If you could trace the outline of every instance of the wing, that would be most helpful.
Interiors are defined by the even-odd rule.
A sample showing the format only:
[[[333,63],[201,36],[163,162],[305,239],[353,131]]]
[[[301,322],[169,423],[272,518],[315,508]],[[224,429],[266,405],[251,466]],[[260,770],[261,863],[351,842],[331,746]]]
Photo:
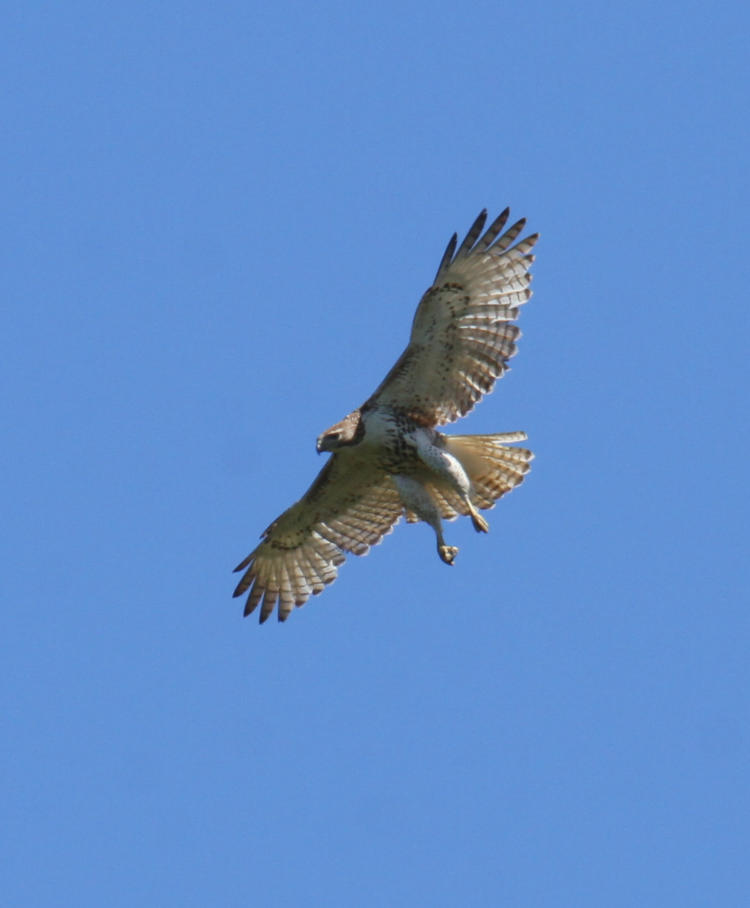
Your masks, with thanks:
[[[311,596],[319,593],[337,577],[337,568],[345,559],[344,551],[363,556],[389,532],[402,514],[402,505],[392,480],[357,451],[353,450],[334,454],[302,498],[272,523],[262,535],[262,542],[235,570],[245,572],[232,595],[239,596],[249,591],[244,614],[249,615],[262,599],[260,622],[264,622],[279,602],[278,620],[286,620],[294,605],[301,606]]]
[[[470,411],[508,367],[508,360],[516,353],[518,307],[531,297],[529,268],[534,258],[529,253],[538,238],[536,234],[516,242],[525,224],[524,218],[502,233],[509,215],[507,208],[481,236],[487,215],[485,210],[477,218],[457,252],[455,233],[443,256],[434,282],[422,298],[415,314],[409,345],[366,405],[372,407],[383,405],[405,410],[417,420],[427,425],[439,425],[451,422]]]

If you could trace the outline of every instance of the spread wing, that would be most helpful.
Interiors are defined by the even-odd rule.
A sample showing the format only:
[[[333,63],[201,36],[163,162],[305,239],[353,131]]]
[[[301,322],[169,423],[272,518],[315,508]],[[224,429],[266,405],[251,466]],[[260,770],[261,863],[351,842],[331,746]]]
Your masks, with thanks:
[[[508,367],[508,361],[515,353],[520,331],[514,323],[518,316],[518,308],[531,297],[529,268],[534,258],[529,253],[538,238],[536,234],[515,242],[526,224],[521,219],[503,233],[509,214],[507,208],[481,236],[488,212],[481,212],[456,252],[457,238],[454,234],[443,256],[434,282],[421,299],[414,318],[409,345],[365,406],[387,406],[405,410],[418,421],[434,426],[451,422],[470,411]]]
[[[261,601],[260,622],[264,622],[279,602],[278,618],[284,621],[295,605],[300,606],[311,596],[319,593],[337,577],[337,568],[345,559],[344,551],[363,556],[391,530],[404,510],[392,479],[355,450],[334,453],[302,498],[273,522],[262,535],[262,542],[235,570],[245,572],[232,595],[239,596],[249,591],[244,614],[249,615]]]

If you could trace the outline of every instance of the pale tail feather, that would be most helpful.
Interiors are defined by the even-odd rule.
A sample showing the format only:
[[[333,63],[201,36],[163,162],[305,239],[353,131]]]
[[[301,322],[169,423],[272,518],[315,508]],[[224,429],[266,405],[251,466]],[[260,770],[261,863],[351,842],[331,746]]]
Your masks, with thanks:
[[[529,470],[533,455],[531,451],[522,447],[509,446],[510,442],[523,441],[528,436],[522,432],[487,435],[444,435],[447,450],[461,462],[472,482],[472,502],[480,509],[490,509],[500,497],[520,484]],[[453,490],[426,480],[425,485],[437,504],[442,517],[449,520],[468,513],[467,508]],[[407,512],[407,520],[414,523],[417,519],[416,515]]]

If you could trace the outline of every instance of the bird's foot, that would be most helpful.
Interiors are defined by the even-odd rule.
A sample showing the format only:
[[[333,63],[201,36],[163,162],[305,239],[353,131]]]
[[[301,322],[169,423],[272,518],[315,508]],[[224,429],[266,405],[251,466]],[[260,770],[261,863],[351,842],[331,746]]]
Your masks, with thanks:
[[[471,506],[470,515],[474,529],[478,532],[489,533],[489,524],[473,505]]]
[[[457,546],[439,545],[438,548],[438,553],[441,560],[447,564],[452,565],[459,550]]]

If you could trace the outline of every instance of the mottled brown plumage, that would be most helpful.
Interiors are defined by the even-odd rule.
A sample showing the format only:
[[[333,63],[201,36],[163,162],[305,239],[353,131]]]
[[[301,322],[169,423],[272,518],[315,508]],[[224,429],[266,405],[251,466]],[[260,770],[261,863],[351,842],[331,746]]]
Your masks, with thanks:
[[[244,573],[233,595],[248,593],[245,615],[260,605],[260,621],[265,621],[278,603],[279,620],[335,579],[346,552],[363,555],[389,532],[404,512],[408,521],[425,520],[435,529],[440,559],[452,565],[458,550],[443,541],[441,520],[467,514],[478,531],[486,532],[488,525],[477,509],[491,508],[496,500],[522,481],[533,455],[526,449],[507,445],[526,438],[523,432],[478,436],[446,436],[435,429],[468,413],[508,367],[508,360],[516,353],[518,307],[529,299],[531,253],[537,234],[516,242],[526,222],[522,219],[503,232],[509,213],[507,208],[482,235],[487,213],[482,211],[456,252],[457,236],[453,236],[442,258],[433,285],[425,292],[414,317],[409,344],[374,394],[363,405],[318,437],[317,449],[334,453],[305,495],[267,528],[258,547],[235,569]]]

